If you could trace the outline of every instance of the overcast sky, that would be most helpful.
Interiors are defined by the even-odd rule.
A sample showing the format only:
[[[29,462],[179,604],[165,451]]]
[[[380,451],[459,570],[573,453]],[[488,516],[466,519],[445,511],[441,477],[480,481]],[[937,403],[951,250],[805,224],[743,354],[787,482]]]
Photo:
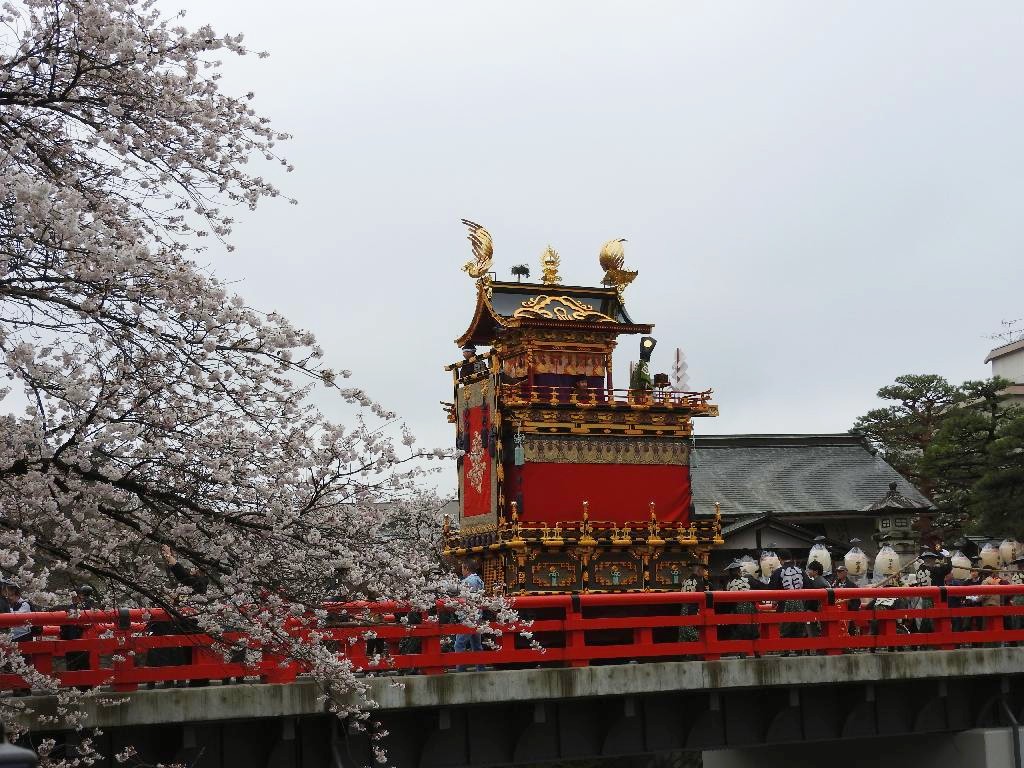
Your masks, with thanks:
[[[722,416],[696,424],[702,433],[843,431],[876,402],[874,392],[899,374],[936,372],[956,381],[989,375],[982,362],[1002,319],[1024,317],[1022,244],[1024,165],[1024,5],[1018,2],[543,2],[264,2],[260,0],[192,0],[186,23],[246,34],[250,46],[272,54],[227,62],[225,88],[256,93],[256,107],[295,137],[285,149],[296,170],[279,181],[301,204],[272,203],[239,218],[235,254],[210,256],[218,275],[241,280],[240,290],[255,307],[278,310],[317,334],[333,367],[354,369],[356,382],[404,417],[423,443],[449,445],[453,436],[437,402],[450,397],[450,380],[441,367],[459,355],[453,342],[473,316],[474,286],[459,267],[470,255],[460,217],[476,220],[493,232],[498,277],[524,261],[539,275],[538,257],[548,242],[560,252],[566,283],[597,284],[600,244],[613,237],[627,237],[627,266],[641,273],[625,297],[634,320],[656,324],[654,370],[668,370],[675,346],[685,349],[694,388],[714,387]],[[636,352],[634,338],[621,344],[619,368]],[[167,12],[182,0],[159,0]]]

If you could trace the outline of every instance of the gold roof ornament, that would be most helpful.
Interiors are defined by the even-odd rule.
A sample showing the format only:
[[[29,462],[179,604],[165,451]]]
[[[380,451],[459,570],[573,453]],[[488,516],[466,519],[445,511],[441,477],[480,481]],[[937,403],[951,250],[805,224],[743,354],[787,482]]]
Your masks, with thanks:
[[[461,219],[462,223],[468,227],[469,231],[468,239],[471,243],[474,256],[474,260],[468,262],[463,265],[462,269],[475,279],[487,280],[487,276],[493,264],[493,242],[490,234],[483,226],[466,219]]]
[[[627,240],[623,238],[610,240],[603,245],[599,258],[600,266],[606,271],[602,281],[603,285],[616,288],[620,294],[638,275],[637,271],[624,270],[624,248],[622,244]]]
[[[560,264],[560,258],[557,252],[549,244],[541,256],[542,276],[542,283],[550,285],[561,284],[561,279],[558,272]]]

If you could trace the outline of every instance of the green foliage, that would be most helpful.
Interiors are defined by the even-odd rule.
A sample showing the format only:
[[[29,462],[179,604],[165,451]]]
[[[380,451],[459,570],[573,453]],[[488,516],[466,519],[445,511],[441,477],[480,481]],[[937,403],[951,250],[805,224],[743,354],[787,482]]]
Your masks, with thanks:
[[[932,478],[921,466],[925,450],[931,444],[948,410],[963,399],[963,394],[940,375],[908,375],[898,376],[894,384],[883,387],[876,393],[882,400],[895,401],[893,405],[872,410],[856,420],[852,431],[864,436],[883,453],[887,462],[930,497],[935,491]]]
[[[1000,534],[1011,534],[1024,539],[1024,415],[1019,414],[1004,425],[989,447],[988,456],[989,461],[986,471],[974,486],[971,510],[978,528]]]
[[[893,467],[913,481],[941,510],[936,525],[948,528],[962,524],[991,535],[1024,534],[1024,419],[1024,409],[1009,405],[1003,392],[1012,382],[999,378],[982,381],[969,381],[955,387],[938,375],[906,375],[897,378],[895,384],[880,388],[878,395],[894,404],[873,410],[858,419],[852,431],[868,438]]]
[[[528,265],[524,264],[516,265],[511,268],[511,274],[516,277],[521,282],[522,278],[530,278],[530,270]]]

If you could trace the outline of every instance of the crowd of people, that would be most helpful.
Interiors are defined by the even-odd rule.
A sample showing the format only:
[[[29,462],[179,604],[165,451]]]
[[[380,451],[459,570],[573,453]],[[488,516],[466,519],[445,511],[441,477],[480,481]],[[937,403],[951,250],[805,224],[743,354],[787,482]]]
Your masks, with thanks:
[[[926,586],[1024,585],[1024,556],[1017,556],[1002,569],[981,563],[981,557],[972,558],[970,569],[954,568],[950,553],[939,546],[925,550],[905,567],[889,575],[863,573],[859,579],[852,578],[846,565],[839,561],[829,574],[821,561],[809,558],[802,567],[796,563],[791,553],[783,549],[775,553],[780,564],[769,574],[757,575],[741,560],[731,561],[717,580],[711,577],[706,564],[694,563],[690,577],[683,582],[683,591],[725,590],[730,592],[785,591],[808,589],[836,589],[835,602],[838,607],[853,611],[865,610],[865,620],[844,622],[841,627],[844,634],[854,635],[879,632],[878,620],[867,615],[868,610],[928,609],[934,607],[933,598],[878,595],[870,598],[843,598],[840,590],[867,587],[885,588]],[[822,609],[821,600],[780,600],[769,604],[752,594],[752,600],[715,605],[718,614],[750,614],[760,610],[773,610],[784,613],[807,612],[819,613]],[[953,608],[1009,605],[1024,606],[1024,596],[970,595],[948,597],[948,605]],[[784,638],[815,637],[822,633],[821,621],[781,622],[779,635]],[[756,622],[719,627],[719,639],[749,640],[759,638],[760,629]],[[922,617],[897,620],[898,633],[929,633],[935,630],[933,619]],[[982,617],[957,616],[952,619],[952,629],[958,632],[983,629]],[[1024,629],[1024,616],[1005,616],[1002,625],[1007,629]],[[696,627],[689,626],[680,628],[679,640],[692,642],[697,639]],[[683,615],[696,613],[696,605],[683,607]]]
[[[977,557],[965,574],[955,567],[946,549],[928,548],[901,570],[875,579],[865,572],[853,578],[842,559],[829,566],[810,556],[799,565],[790,551],[776,551],[777,566],[769,572],[751,569],[752,559],[734,560],[713,577],[704,563],[694,563],[688,576],[682,579],[679,588],[685,592],[725,591],[750,593],[749,599],[715,601],[716,614],[752,614],[766,610],[806,615],[779,623],[780,638],[819,637],[823,631],[823,621],[807,618],[806,613],[819,614],[824,608],[822,599],[761,600],[756,593],[767,590],[782,592],[807,589],[835,589],[833,604],[853,612],[864,611],[864,621],[842,621],[842,634],[879,634],[878,611],[933,608],[932,598],[880,593],[870,597],[843,598],[841,591],[861,587],[941,586],[1024,585],[1024,555],[1015,558],[1004,570],[985,565]],[[175,585],[189,588],[184,593],[203,594],[208,590],[209,579],[200,569],[184,567],[166,545],[160,551],[169,577]],[[192,648],[181,646],[150,649],[144,663],[153,667],[187,665],[192,661]],[[949,607],[996,606],[1006,603],[1024,607],[1024,595],[972,595],[947,597]],[[18,585],[8,580],[0,584],[0,613],[30,613],[38,609],[23,597]],[[392,649],[383,639],[367,640],[367,656],[383,658],[392,654],[418,654],[422,648],[420,639],[411,635]],[[754,640],[762,636],[760,622],[720,623],[717,634],[720,640]],[[92,586],[82,584],[72,589],[71,603],[46,610],[74,613],[99,607]],[[153,636],[198,632],[188,618],[151,620],[145,628]],[[485,651],[480,632],[464,632],[445,639],[445,649],[461,653]],[[477,560],[468,559],[460,564],[463,589],[469,593],[482,593],[485,588]],[[933,619],[925,617],[899,618],[896,624],[899,633],[927,633],[935,630]],[[69,671],[90,669],[90,653],[78,649],[65,654],[65,668]],[[9,640],[22,643],[38,636],[42,628],[25,623],[9,629]],[[959,632],[983,628],[982,618],[967,615],[952,618],[952,629]],[[78,640],[85,635],[86,625],[62,624],[59,629],[60,640]],[[414,611],[399,617],[375,617],[378,622],[400,620],[411,626],[422,622],[423,617]],[[698,627],[691,625],[678,628],[678,639],[687,643],[698,640]],[[1024,616],[1004,616],[1003,627],[1024,630]],[[683,603],[682,615],[697,614],[697,603]],[[443,623],[457,623],[453,613]]]

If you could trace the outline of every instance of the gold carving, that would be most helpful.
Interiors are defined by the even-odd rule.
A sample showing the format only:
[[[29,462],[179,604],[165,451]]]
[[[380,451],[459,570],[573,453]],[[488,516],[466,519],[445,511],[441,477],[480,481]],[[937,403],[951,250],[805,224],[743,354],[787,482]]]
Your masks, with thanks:
[[[583,501],[583,515],[580,528],[581,534],[578,541],[579,545],[585,547],[596,546],[597,542],[593,535],[593,530],[592,525],[589,519],[589,501]]]
[[[577,581],[576,569],[571,563],[538,563],[531,565],[531,580],[535,586],[541,586],[555,589],[575,586]]]
[[[471,243],[474,256],[474,260],[470,261],[463,265],[462,269],[468,273],[472,278],[481,279],[486,279],[487,274],[490,270],[493,262],[493,245],[490,233],[483,226],[463,218],[461,222],[469,228],[468,238]]]
[[[689,446],[686,440],[669,438],[655,442],[648,439],[617,438],[532,437],[523,442],[525,459],[529,462],[602,464],[669,465],[688,466]]]
[[[611,544],[615,546],[628,546],[633,543],[630,529],[625,525],[620,529],[618,529],[613,525],[611,529]]]
[[[639,581],[639,576],[637,563],[628,561],[612,561],[602,560],[595,569],[595,582],[601,587],[627,587],[636,585]]]
[[[544,522],[541,539],[543,545],[555,547],[563,545],[564,541],[562,537],[562,532],[561,523],[556,523],[553,531],[549,530],[548,524]]]
[[[518,511],[518,505],[516,501],[511,501],[512,516],[512,524],[511,528],[512,536],[508,543],[511,548],[516,549],[523,549],[527,545],[521,535]]]
[[[606,271],[601,283],[606,286],[614,286],[620,295],[624,290],[638,275],[637,271],[624,270],[624,248],[622,244],[627,241],[624,239],[614,239],[605,243],[600,252],[599,260],[601,267]]]
[[[649,504],[650,514],[650,518],[648,524],[649,535],[646,542],[650,547],[665,546],[666,541],[660,537],[660,529],[655,511],[655,504],[652,500]]]
[[[558,269],[560,265],[560,258],[557,252],[549,244],[541,257],[542,275],[542,283],[550,285],[555,285],[560,283],[561,279],[558,273]]]
[[[521,305],[512,314],[512,318],[533,318],[554,319],[567,321],[616,322],[613,318],[598,311],[592,306],[569,296],[538,295],[524,300]]]

